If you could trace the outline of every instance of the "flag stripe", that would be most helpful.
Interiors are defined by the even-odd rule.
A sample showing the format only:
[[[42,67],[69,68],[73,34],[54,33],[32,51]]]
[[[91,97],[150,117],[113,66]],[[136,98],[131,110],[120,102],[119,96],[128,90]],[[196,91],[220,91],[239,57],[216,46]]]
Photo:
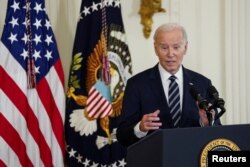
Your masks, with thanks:
[[[98,102],[102,100],[102,96],[97,92],[97,93],[93,99],[89,101],[88,99],[87,102],[87,110],[89,114],[91,117],[95,114],[93,110],[93,109],[98,106],[95,106],[100,104]]]
[[[1,112],[0,115],[0,120],[1,124],[0,133],[1,134],[3,138],[7,139],[6,141],[11,147],[18,156],[20,163],[22,166],[33,167],[32,163],[27,154],[26,153],[26,148],[25,144],[20,137],[20,136],[17,132],[12,126],[5,118],[2,114]]]
[[[91,91],[90,89],[89,97],[87,101],[87,106],[88,116],[92,118],[99,118],[100,114],[102,118],[110,114],[112,110],[112,107],[109,101],[106,100],[98,91],[95,87],[92,87]]]
[[[5,163],[0,159],[0,167],[7,167]]]
[[[63,156],[64,145],[63,141],[59,140],[63,138],[63,131],[62,131],[56,127],[60,126],[58,127],[63,127],[63,123],[62,118],[55,103],[53,96],[51,93],[50,88],[47,81],[45,78],[41,80],[37,86],[38,94],[49,117],[50,121],[52,125],[53,132],[54,132],[59,144],[61,148],[62,154]],[[49,112],[51,111],[56,111],[54,112]]]
[[[55,75],[59,78],[58,83],[62,85],[55,85],[53,82],[53,85],[59,87],[64,88],[64,73],[62,63],[61,61],[58,61],[53,65],[55,70],[56,70],[57,75]],[[64,93],[64,91],[59,91],[61,92],[57,92],[61,94],[62,93]],[[63,107],[64,108],[65,108],[64,104]],[[59,81],[60,79],[60,83]],[[64,98],[65,100],[65,97]],[[64,115],[63,116],[64,118]]]
[[[92,111],[93,115],[92,117],[97,118],[100,116],[103,111],[104,110],[99,110],[104,106],[102,105],[106,105],[106,101],[102,98],[102,99],[99,100],[101,101],[97,101],[95,105],[94,103],[95,107],[92,109],[91,113]]]
[[[39,95],[38,96],[36,90],[34,93],[29,95],[29,103],[37,118],[39,118],[39,120],[42,120],[39,123],[40,128],[50,149],[53,157],[53,162],[54,166],[61,166],[63,160],[61,156],[59,156],[59,150],[61,153],[61,149],[60,147],[57,143],[57,140],[54,133],[48,133],[48,129],[52,129],[52,124],[46,110],[44,106],[40,100],[40,98],[37,98]],[[38,86],[39,88],[39,85]],[[52,144],[53,143],[55,144]]]
[[[56,104],[57,102],[56,106],[60,106],[60,114],[59,116],[56,114],[58,119],[60,116],[60,121],[50,120],[49,121],[48,115],[44,115],[45,111],[46,112],[42,104],[43,103],[39,104],[38,105],[36,101],[40,101],[38,97],[37,99],[36,91],[33,91],[32,95],[30,92],[28,99],[32,109],[30,112],[32,111],[36,113],[36,117],[44,121],[39,122],[43,133],[46,137],[47,142],[44,141],[45,145],[48,145],[45,143],[51,143],[51,140],[56,141],[53,139],[51,139],[50,134],[49,134],[45,132],[52,127],[48,125],[56,121],[58,123],[54,123],[54,129],[56,129],[56,127],[63,127],[64,119],[65,105],[61,102],[63,102],[65,98],[62,84],[58,85],[51,84],[54,82],[56,82],[62,79],[62,77],[56,77],[55,73],[60,70],[57,69],[60,68],[59,63],[57,63],[56,68],[51,69],[52,73],[51,74],[49,73],[46,79],[51,83],[49,84],[55,86],[50,88],[52,91],[54,95],[53,96],[57,99]],[[19,71],[20,77],[22,73],[23,74],[22,78],[26,78],[26,74],[22,67],[18,64],[11,54],[10,53],[9,54],[7,49],[4,45],[0,45],[0,50],[3,54],[2,55],[4,56],[0,56],[0,63],[2,65],[1,63],[6,62],[4,65],[8,67],[9,66],[11,66],[10,71],[9,69],[8,74],[13,78],[19,79],[16,76],[16,72],[14,71]],[[63,161],[63,156],[59,156],[58,155],[58,151],[56,151],[57,149],[51,149],[53,151],[54,150],[53,155],[53,161],[56,167],[57,166],[61,166]],[[43,161],[47,158],[50,163],[52,159],[52,157],[49,147],[47,146],[46,147],[42,146],[41,148],[45,149],[46,148],[46,152],[39,150],[46,156]],[[24,82],[19,82],[17,83],[19,88],[22,89],[22,92],[26,92],[27,87],[26,83],[26,79]],[[47,98],[46,92],[42,86],[45,84],[38,84],[38,89],[39,87],[40,92],[44,92],[43,99]],[[63,132],[59,128],[56,133],[60,133],[62,134],[57,134],[57,139],[55,139],[58,141],[63,138]],[[59,145],[59,149],[62,153],[62,155],[64,155],[64,144],[62,139]],[[7,79],[4,83],[11,90],[12,86],[8,83]],[[54,143],[54,145],[50,146],[50,148],[53,146],[54,147],[58,147],[58,145]],[[22,95],[25,100],[27,98],[23,95]],[[0,74],[1,77],[5,76],[2,74]],[[1,73],[5,72],[4,71],[3,69]],[[42,134],[38,135],[42,137]],[[35,125],[32,122],[33,126]],[[47,127],[48,128],[44,128],[42,127]],[[16,96],[19,97],[19,95]],[[37,128],[39,128],[38,125]],[[38,136],[37,139],[39,138]]]
[[[99,101],[101,97],[101,96],[97,90],[96,92],[96,90],[93,86],[91,90],[90,89],[89,97],[87,101],[87,106],[88,108],[92,108],[95,106],[93,106],[96,102],[94,101]]]
[[[100,118],[98,117],[102,118],[108,115],[106,114],[109,113],[111,109],[111,106],[109,102],[105,101],[104,100],[104,105],[100,106],[100,108],[95,108],[95,116],[93,117],[98,118]]]
[[[102,118],[106,116],[111,114],[112,112],[112,105],[109,104],[111,103],[107,103],[107,107],[105,109],[105,113],[104,111],[100,117]]]
[[[91,112],[89,113],[92,114],[93,118],[95,116],[96,112],[101,112],[96,109],[100,107],[101,107],[102,101],[105,101],[101,95],[99,95],[98,99],[97,99],[90,104],[92,104],[92,108],[91,108],[87,111]]]
[[[54,99],[56,99],[54,101],[58,109],[58,111],[60,114],[61,119],[63,124],[64,124],[65,118],[65,107],[66,109],[65,103],[65,99],[64,82],[64,77],[60,76],[63,75],[63,69],[62,71],[61,61],[57,61],[54,65],[55,66],[50,69],[50,73],[47,74],[46,77],[47,82],[50,87],[50,91],[52,94]],[[55,84],[56,83],[58,84]]]
[[[45,166],[52,166],[52,156],[49,148],[41,131],[40,132],[39,124],[37,118],[34,114],[27,101],[26,97],[16,84],[0,66],[0,75],[4,78],[6,82],[2,84],[1,83],[2,87],[0,87],[5,93],[16,107],[17,107],[19,112],[23,115],[27,122],[27,127],[33,137],[38,143],[40,151],[42,161],[44,162]],[[15,97],[19,97],[20,98],[15,98]]]
[[[21,166],[20,162],[17,156],[16,155],[16,154],[9,146],[1,136],[0,137],[0,143],[2,150],[6,150],[4,151],[0,151],[0,161],[2,161],[3,165],[6,166],[7,166],[8,163],[8,166],[12,167],[17,166]],[[0,167],[2,167],[1,164]]]
[[[0,90],[0,93],[2,105],[0,105],[0,110],[4,117],[10,122],[13,127],[19,134],[23,142],[25,143],[29,142],[29,147],[25,148],[27,149],[27,153],[34,166],[44,166],[40,158],[40,155],[36,156],[34,156],[34,152],[35,152],[39,153],[39,149],[37,144],[32,136],[27,129],[28,129],[26,120],[11,101],[5,93]]]

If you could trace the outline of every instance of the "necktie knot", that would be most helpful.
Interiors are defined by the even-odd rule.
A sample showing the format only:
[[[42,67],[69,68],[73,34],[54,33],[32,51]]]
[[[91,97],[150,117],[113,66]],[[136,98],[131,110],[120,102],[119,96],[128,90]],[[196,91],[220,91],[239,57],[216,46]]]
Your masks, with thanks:
[[[171,82],[175,81],[176,77],[176,76],[173,75],[169,77],[169,79]]]

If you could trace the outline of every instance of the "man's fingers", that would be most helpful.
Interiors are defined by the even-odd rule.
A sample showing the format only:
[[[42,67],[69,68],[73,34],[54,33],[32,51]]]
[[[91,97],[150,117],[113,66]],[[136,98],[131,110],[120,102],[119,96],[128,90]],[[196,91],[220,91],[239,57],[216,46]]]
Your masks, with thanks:
[[[157,116],[158,116],[158,115],[160,112],[160,110],[156,110],[156,111],[152,113]]]
[[[160,119],[158,115],[159,115],[160,111],[161,110],[157,110],[152,113],[147,114],[143,116],[141,123],[141,129],[146,130],[144,131],[153,130],[159,129],[160,126],[162,126],[162,122],[161,124]]]
[[[159,128],[162,124],[159,122],[145,122],[144,125],[144,129],[147,130],[152,130],[159,129]]]
[[[147,122],[159,121],[161,119],[158,117],[154,117],[150,116],[149,118],[148,116]]]

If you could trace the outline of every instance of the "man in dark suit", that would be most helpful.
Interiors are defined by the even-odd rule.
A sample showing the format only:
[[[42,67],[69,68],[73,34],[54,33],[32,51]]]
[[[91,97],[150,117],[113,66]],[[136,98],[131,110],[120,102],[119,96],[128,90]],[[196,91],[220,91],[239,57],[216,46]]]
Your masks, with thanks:
[[[208,98],[207,91],[208,87],[212,85],[211,80],[200,74],[185,68],[182,64],[183,58],[186,53],[188,45],[186,31],[182,26],[173,23],[170,23],[159,26],[154,35],[154,46],[155,52],[158,57],[159,61],[155,66],[132,77],[128,80],[125,91],[122,110],[121,121],[117,130],[117,138],[120,143],[126,146],[128,146],[138,141],[145,136],[158,129],[173,128],[196,127],[208,126],[211,125],[207,116],[207,112],[205,110],[198,107],[198,102],[194,99],[190,93],[190,88],[192,84],[203,97]],[[168,93],[172,90],[170,77],[174,79],[177,86],[173,91],[176,97],[174,100],[174,105],[170,106],[169,102],[171,97]],[[221,125],[220,120],[216,120],[212,125]]]

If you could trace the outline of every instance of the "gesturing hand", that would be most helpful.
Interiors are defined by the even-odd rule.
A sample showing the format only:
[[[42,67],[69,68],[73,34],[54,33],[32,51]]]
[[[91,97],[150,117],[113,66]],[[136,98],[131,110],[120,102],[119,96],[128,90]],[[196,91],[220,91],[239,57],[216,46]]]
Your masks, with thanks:
[[[142,119],[140,123],[140,127],[139,125],[141,131],[144,132],[146,132],[150,130],[154,130],[159,129],[159,127],[163,124],[160,121],[160,119],[158,115],[159,115],[160,111],[161,110],[157,110],[152,113],[147,114],[143,115]]]

